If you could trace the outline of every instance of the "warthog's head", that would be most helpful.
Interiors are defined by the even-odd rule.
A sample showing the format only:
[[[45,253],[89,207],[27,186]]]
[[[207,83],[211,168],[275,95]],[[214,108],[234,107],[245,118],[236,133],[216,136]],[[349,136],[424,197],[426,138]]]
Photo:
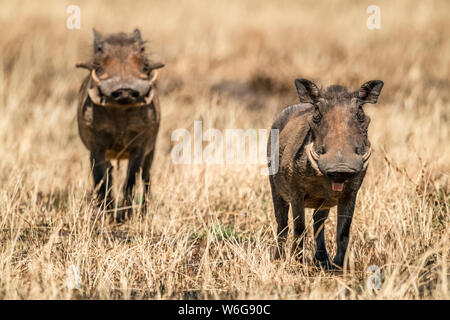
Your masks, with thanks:
[[[135,29],[133,33],[129,35],[124,33],[114,34],[107,36],[102,35],[94,29],[94,41],[93,45],[94,55],[92,64],[79,64],[78,67],[83,67],[88,68],[91,72],[91,77],[88,92],[91,99],[94,103],[105,106],[118,105],[131,105],[148,104],[151,100],[153,96],[153,92],[152,88],[157,76],[157,69],[164,67],[163,63],[150,61],[145,52],[144,42],[138,29]]]
[[[350,93],[345,87],[335,85],[328,87],[326,91],[321,91],[314,83],[305,79],[297,79],[295,82],[301,102],[313,104],[314,110],[308,121],[313,133],[312,143],[306,146],[306,152],[311,163],[318,173],[326,176],[331,180],[332,191],[342,191],[345,182],[366,169],[371,152],[370,144],[367,134],[370,119],[365,113],[363,109],[364,104],[369,103],[375,104],[383,86],[383,82],[379,80],[374,80],[364,83],[359,90]]]

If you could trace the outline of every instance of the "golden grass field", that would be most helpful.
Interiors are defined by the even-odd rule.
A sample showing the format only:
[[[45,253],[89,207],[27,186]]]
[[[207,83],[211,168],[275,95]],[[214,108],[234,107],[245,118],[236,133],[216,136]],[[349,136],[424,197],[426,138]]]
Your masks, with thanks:
[[[66,29],[68,1],[0,1],[0,299],[449,299],[450,267],[450,91],[450,3],[446,1],[223,1],[75,1],[81,7],[81,30]],[[275,262],[271,257],[276,229],[268,179],[259,172],[263,165],[174,165],[170,159],[172,131],[182,127],[192,131],[194,120],[203,120],[203,128],[269,128],[277,112],[298,100],[293,81],[297,77],[309,78],[325,86],[336,83],[356,89],[366,80],[381,79],[386,83],[377,104],[364,107],[372,119],[368,133],[374,150],[368,172],[358,196],[348,253],[348,267],[341,274],[318,270],[313,264],[312,212],[308,209],[304,264],[290,257]],[[75,68],[76,63],[90,58],[93,26],[105,33],[141,29],[149,51],[167,64],[160,72],[159,85],[162,120],[152,172],[152,198],[148,215],[135,215],[123,225],[112,225],[91,202],[92,185],[88,152],[79,139],[76,121],[77,91],[87,71]],[[330,256],[335,254],[336,209],[332,210],[326,225],[326,238]],[[381,30],[368,30],[366,8],[372,3],[381,7]],[[381,269],[381,289],[369,289],[367,268],[373,264]],[[66,286],[74,265],[80,272],[80,287],[74,290]],[[121,162],[119,171],[115,165],[116,182],[123,182],[126,163]]]

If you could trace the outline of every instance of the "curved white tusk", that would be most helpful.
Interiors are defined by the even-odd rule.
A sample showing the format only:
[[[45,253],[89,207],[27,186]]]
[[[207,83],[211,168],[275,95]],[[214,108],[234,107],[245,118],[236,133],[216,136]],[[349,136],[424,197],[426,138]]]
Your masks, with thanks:
[[[89,85],[87,92],[92,102],[97,105],[101,105],[104,106],[104,103],[99,95],[97,86],[93,86]]]
[[[156,70],[155,69],[152,73],[152,75],[150,79],[149,80],[149,86],[152,86],[156,80],[156,79],[158,75],[158,71]]]
[[[314,159],[314,160],[318,161],[319,160],[319,156],[315,150],[314,145],[312,142],[311,145],[310,149],[311,155]]]
[[[365,162],[370,158],[372,150],[370,147],[369,150],[363,155],[362,156],[362,160]]]
[[[92,69],[91,76],[92,80],[93,80],[95,85],[98,86],[100,86],[100,81],[97,76],[96,73],[95,69]]]
[[[305,149],[308,159],[312,166],[318,176],[322,176],[323,175],[318,166],[317,160],[319,159],[319,155],[315,152],[313,147],[313,143],[311,143],[307,145],[306,144]]]
[[[151,103],[153,99],[154,95],[154,91],[153,88],[151,88],[149,93],[145,99],[145,104],[143,105],[147,105]]]
[[[158,75],[158,71],[157,70],[153,70],[151,74],[151,78],[149,79],[149,83],[150,91],[146,98],[145,99],[145,105],[147,105],[151,103],[154,97],[155,90],[154,89],[152,86],[156,80]]]
[[[369,149],[363,156],[362,154],[363,166],[363,170],[366,170],[368,166],[369,162],[370,161],[368,161],[371,155],[372,150],[370,147]]]

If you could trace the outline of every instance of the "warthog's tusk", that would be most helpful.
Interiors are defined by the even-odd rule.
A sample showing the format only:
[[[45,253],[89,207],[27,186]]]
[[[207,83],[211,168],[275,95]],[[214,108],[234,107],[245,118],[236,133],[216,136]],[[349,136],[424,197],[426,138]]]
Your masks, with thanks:
[[[365,162],[370,158],[372,150],[370,147],[369,150],[363,155],[362,156],[362,160]]]
[[[100,86],[100,81],[97,76],[96,73],[95,69],[92,69],[91,75],[92,79],[93,80],[95,85],[98,86]]]
[[[311,143],[307,145],[306,144],[305,149],[306,153],[309,161],[310,161],[311,165],[316,172],[316,173],[318,176],[322,176],[323,175],[318,166],[317,162],[319,158],[319,155],[315,152],[313,143]]]
[[[158,74],[158,72],[157,70],[153,70],[151,74],[152,75],[150,79],[149,78],[149,83],[150,91],[146,98],[145,99],[145,105],[150,104],[153,99],[154,95],[154,88],[152,87],[157,78]]]
[[[149,93],[145,99],[145,104],[143,105],[147,105],[151,103],[153,99],[154,95],[154,90],[155,89],[151,88]]]
[[[369,161],[368,161],[371,155],[372,150],[370,147],[369,149],[363,156],[362,154],[363,166],[363,170],[366,170],[368,166]]]
[[[312,142],[311,145],[310,149],[311,155],[314,159],[314,160],[318,161],[319,160],[319,156],[316,152],[314,146],[314,145]]]
[[[149,80],[149,86],[151,87],[154,83],[156,80],[158,75],[158,71],[156,70],[155,69],[152,73],[152,75],[150,79]]]
[[[104,103],[101,98],[98,91],[99,90],[97,86],[93,85],[90,83],[87,90],[88,95],[94,104],[99,105],[104,105]],[[92,79],[91,77],[91,81],[95,81]]]

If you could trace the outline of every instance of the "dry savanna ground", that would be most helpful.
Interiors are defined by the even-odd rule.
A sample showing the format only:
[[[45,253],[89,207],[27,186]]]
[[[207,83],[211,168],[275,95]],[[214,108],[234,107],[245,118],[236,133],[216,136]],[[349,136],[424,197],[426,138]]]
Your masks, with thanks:
[[[381,9],[381,30],[368,30],[366,8],[375,1],[210,1],[76,1],[81,10],[81,30],[66,29],[67,7],[72,1],[0,1],[0,299],[74,299],[78,298],[125,299],[218,299],[449,299],[450,243],[449,207],[450,137],[450,30],[448,1],[376,1]],[[192,131],[194,120],[203,120],[204,128],[268,129],[279,110],[298,101],[293,82],[296,77],[310,78],[324,86],[337,83],[356,89],[366,80],[381,79],[386,83],[377,105],[365,106],[372,119],[369,134],[374,150],[365,182],[360,190],[351,231],[347,268],[342,273],[327,273],[313,267],[312,213],[308,209],[304,264],[290,257],[274,262],[270,256],[275,243],[275,223],[268,180],[260,171],[265,165],[173,165],[170,156],[172,131],[180,127]],[[103,32],[131,31],[140,26],[151,54],[167,63],[159,78],[162,121],[152,173],[153,181],[150,210],[147,215],[136,214],[123,225],[110,224],[91,202],[92,185],[87,151],[79,139],[76,121],[76,92],[87,71],[73,68],[76,63],[90,58],[93,26]],[[325,227],[329,252],[335,253],[336,212],[334,208]],[[372,264],[378,268],[380,289],[371,289],[373,275],[366,271]],[[123,181],[125,163],[115,170],[116,181]],[[140,202],[141,185],[136,194],[136,207]]]

